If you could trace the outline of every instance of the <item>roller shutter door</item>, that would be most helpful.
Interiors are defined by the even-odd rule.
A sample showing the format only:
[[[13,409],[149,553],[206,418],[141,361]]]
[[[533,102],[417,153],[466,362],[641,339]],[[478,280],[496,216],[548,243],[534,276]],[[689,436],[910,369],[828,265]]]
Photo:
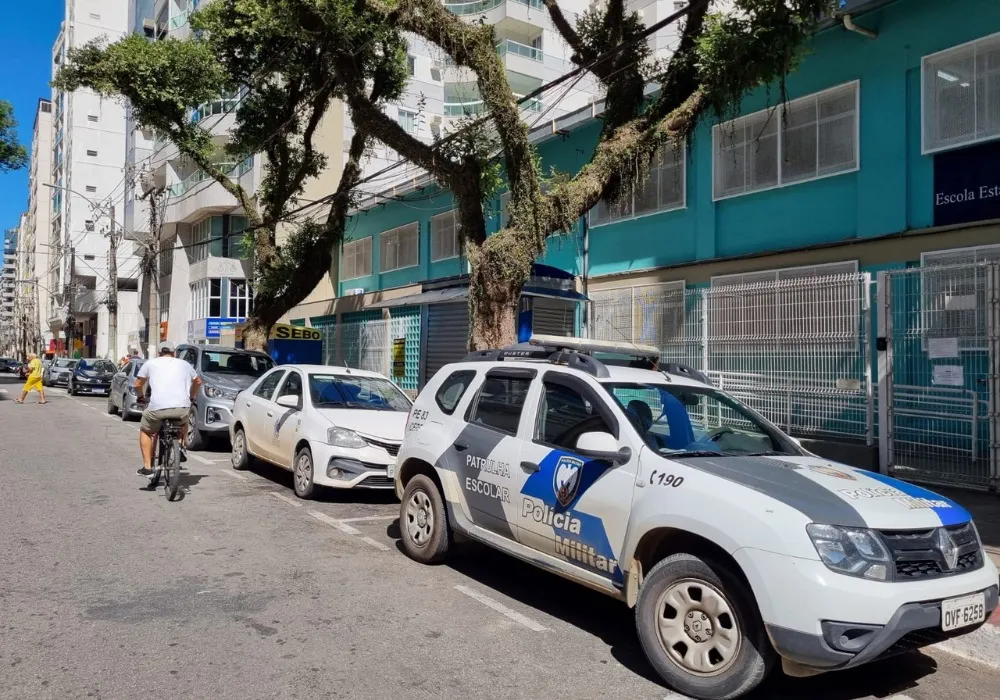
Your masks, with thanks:
[[[432,304],[428,305],[425,371],[425,382],[430,380],[441,367],[449,363],[461,360],[468,353],[468,305],[464,301],[460,303]]]
[[[540,297],[535,297],[533,301],[532,316],[532,333],[537,334],[564,336],[575,336],[576,302]]]

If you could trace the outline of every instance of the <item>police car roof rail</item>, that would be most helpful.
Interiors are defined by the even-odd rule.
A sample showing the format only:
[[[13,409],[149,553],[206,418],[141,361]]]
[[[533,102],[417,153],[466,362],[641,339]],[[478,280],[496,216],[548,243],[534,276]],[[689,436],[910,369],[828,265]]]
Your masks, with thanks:
[[[586,372],[597,378],[608,378],[610,375],[606,366],[599,360],[587,355],[575,351],[541,346],[529,343],[521,343],[503,348],[471,352],[461,361],[466,362],[493,362],[507,360],[538,361],[561,365]]]

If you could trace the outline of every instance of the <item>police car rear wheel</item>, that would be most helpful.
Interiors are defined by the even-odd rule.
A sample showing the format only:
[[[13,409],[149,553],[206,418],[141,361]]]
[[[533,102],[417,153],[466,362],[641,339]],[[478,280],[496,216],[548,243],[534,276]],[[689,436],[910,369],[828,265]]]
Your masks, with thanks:
[[[758,685],[767,675],[775,659],[752,595],[742,581],[728,572],[725,567],[691,554],[674,554],[653,567],[643,582],[636,608],[636,621],[639,638],[648,659],[666,683],[682,694],[706,700],[726,700],[742,695]]]
[[[417,561],[428,564],[442,561],[446,555],[450,544],[450,532],[443,500],[437,486],[431,478],[419,473],[407,483],[401,503],[400,519],[402,544],[407,555]]]

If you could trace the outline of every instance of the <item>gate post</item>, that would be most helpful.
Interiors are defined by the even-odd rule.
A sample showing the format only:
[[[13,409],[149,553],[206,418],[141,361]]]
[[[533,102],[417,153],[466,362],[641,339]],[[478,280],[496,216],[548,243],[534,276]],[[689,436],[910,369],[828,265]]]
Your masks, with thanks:
[[[893,461],[892,448],[892,423],[891,419],[892,401],[892,342],[891,279],[887,271],[879,271],[877,275],[877,327],[878,335],[876,342],[878,357],[879,457],[879,471],[883,474],[888,474]]]
[[[874,442],[874,395],[871,352],[872,346],[871,290],[871,277],[869,273],[863,273],[861,285],[863,317],[863,339],[861,345],[864,361],[864,369],[866,400],[866,444],[870,447]]]
[[[1000,486],[1000,407],[997,402],[1000,395],[1000,265],[994,263],[988,266],[987,283],[987,307],[986,314],[988,357],[988,393],[989,431],[990,489],[996,491]]]

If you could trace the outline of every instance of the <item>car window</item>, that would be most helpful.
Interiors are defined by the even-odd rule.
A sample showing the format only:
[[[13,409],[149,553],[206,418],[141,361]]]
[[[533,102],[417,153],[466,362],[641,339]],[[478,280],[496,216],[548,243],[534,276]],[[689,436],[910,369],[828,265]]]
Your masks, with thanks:
[[[196,367],[196,351],[190,348],[183,351],[181,358],[190,364],[194,367]]]
[[[598,432],[615,433],[594,402],[575,389],[558,382],[545,381],[536,424],[535,441],[570,451],[575,449],[579,436],[586,432]]]
[[[280,381],[285,373],[284,370],[279,369],[264,378],[253,392],[255,396],[265,399],[270,399]]]
[[[471,409],[468,422],[492,428],[512,435],[516,434],[530,384],[531,378],[488,374]]]
[[[470,370],[454,372],[444,381],[435,394],[435,400],[440,409],[448,415],[452,414],[467,389],[476,376],[476,372]]]
[[[295,396],[301,403],[302,395],[302,382],[301,375],[295,371],[290,371],[276,399],[285,396]]]
[[[408,412],[411,407],[411,402],[391,381],[380,377],[319,374],[309,374],[310,395],[313,405],[318,408],[346,408]]]
[[[75,360],[65,359],[57,359],[54,364],[56,368],[67,368],[75,366],[76,362]]]
[[[274,362],[267,356],[244,352],[203,350],[201,354],[200,367],[196,368],[201,371],[211,373],[247,375],[258,377],[274,367]]]
[[[677,453],[680,457],[685,452],[710,453],[727,455],[772,454],[800,455],[793,443],[768,425],[762,418],[730,396],[713,389],[678,385],[605,383],[605,387],[614,398],[645,442],[653,449],[661,453]]]
[[[132,361],[131,372],[132,376],[136,376],[141,368],[143,364],[142,360]]]

